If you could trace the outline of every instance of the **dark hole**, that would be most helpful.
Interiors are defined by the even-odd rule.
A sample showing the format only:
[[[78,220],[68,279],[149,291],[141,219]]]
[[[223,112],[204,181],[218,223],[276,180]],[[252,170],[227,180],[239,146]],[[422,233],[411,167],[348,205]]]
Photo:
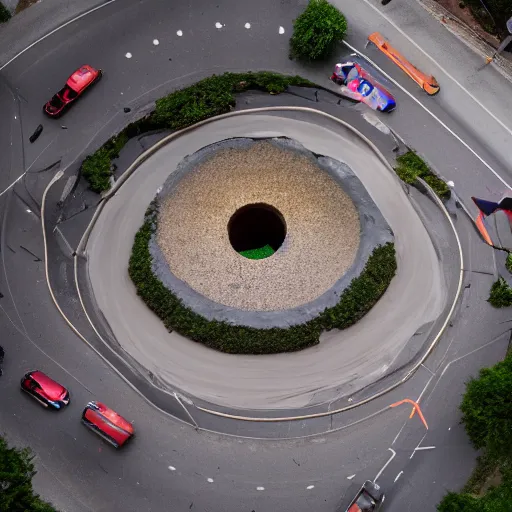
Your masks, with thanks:
[[[286,236],[286,224],[283,216],[277,209],[269,205],[261,203],[247,205],[237,210],[231,218],[228,224],[228,232],[230,241],[233,248],[240,253],[261,249],[267,246],[271,247],[273,252],[277,251],[282,244]]]

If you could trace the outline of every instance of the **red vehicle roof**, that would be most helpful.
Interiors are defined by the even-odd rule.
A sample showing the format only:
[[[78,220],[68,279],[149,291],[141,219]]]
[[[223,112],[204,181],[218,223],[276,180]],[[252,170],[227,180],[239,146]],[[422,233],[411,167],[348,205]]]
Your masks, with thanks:
[[[90,66],[85,64],[75,71],[68,79],[66,83],[68,86],[76,92],[80,92],[92,82],[96,78],[98,71]]]
[[[32,371],[29,375],[39,384],[43,391],[50,400],[60,400],[67,391],[64,387],[49,377],[41,371]]]
[[[92,409],[88,403],[85,414],[86,419],[98,427],[103,432],[116,441],[120,445],[124,444],[134,433],[133,425],[114,411],[100,402],[91,402]],[[94,405],[99,409],[95,410]]]

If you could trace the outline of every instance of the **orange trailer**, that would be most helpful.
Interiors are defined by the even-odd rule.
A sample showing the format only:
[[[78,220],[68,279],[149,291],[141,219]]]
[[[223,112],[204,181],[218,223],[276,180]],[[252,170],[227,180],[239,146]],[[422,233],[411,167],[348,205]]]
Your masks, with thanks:
[[[426,75],[414,66],[402,55],[393,47],[389,43],[380,33],[374,32],[367,37],[372,43],[398,66],[428,94],[432,96],[438,93],[440,89],[440,87],[436,79],[431,75]]]

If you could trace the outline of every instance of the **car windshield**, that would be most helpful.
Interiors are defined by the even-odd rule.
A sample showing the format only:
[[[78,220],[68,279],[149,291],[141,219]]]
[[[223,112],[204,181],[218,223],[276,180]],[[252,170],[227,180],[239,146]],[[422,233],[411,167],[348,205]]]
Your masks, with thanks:
[[[68,86],[67,85],[62,89],[60,90],[58,94],[62,99],[62,100],[67,101],[75,99],[78,95],[78,93],[76,92]]]
[[[60,98],[59,95],[54,95],[50,101],[50,106],[57,109],[61,108],[63,106],[63,102]]]

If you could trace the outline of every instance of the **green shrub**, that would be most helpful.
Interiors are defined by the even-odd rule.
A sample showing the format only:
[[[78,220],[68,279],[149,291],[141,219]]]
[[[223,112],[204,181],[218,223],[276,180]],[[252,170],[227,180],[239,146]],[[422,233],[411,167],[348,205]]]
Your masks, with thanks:
[[[478,499],[468,494],[460,493],[448,492],[437,507],[438,512],[478,512],[482,509],[478,508],[479,503]]]
[[[110,178],[113,174],[112,169],[112,160],[118,157],[121,150],[127,142],[129,137],[122,133],[117,136],[111,138],[99,149],[94,153],[86,158],[82,164],[81,169],[82,175],[89,183],[89,187],[95,192],[99,193],[110,189]]]
[[[508,253],[505,264],[506,265],[506,269],[510,272],[508,273],[512,273],[512,253]]]
[[[307,61],[312,61],[324,59],[328,57],[334,52],[336,45],[342,41],[347,29],[347,23],[343,14],[335,7],[325,0],[310,0],[308,5],[304,11],[294,22],[293,32],[290,42],[290,53],[291,57]]]
[[[460,408],[463,414],[462,420],[467,434],[476,449],[485,448],[490,456],[496,459],[512,453],[512,402],[510,398],[512,394],[512,357],[508,356],[502,361],[490,368],[485,368],[480,371],[478,378],[470,380],[466,385],[466,390]]]
[[[447,199],[451,196],[451,192],[447,184],[435,175],[421,157],[420,157],[413,151],[409,151],[403,155],[396,157],[397,165],[395,168],[397,175],[405,182],[414,185],[418,177],[424,180],[434,191],[440,198]]]
[[[157,226],[157,212],[153,202],[146,212],[144,224],[136,234],[129,265],[129,274],[137,289],[137,293],[162,320],[167,329],[174,330],[187,337],[214,349],[229,353],[246,354],[265,354],[300,350],[318,343],[321,331],[336,328],[343,329],[353,324],[363,317],[378,300],[385,291],[396,271],[396,261],[394,245],[390,243],[376,248],[370,257],[361,275],[353,280],[341,297],[338,306],[327,309],[314,320],[285,329],[280,328],[262,329],[232,325],[224,322],[210,321],[195,313],[184,305],[152,272],[152,259],[149,249],[150,239]]]
[[[504,278],[500,276],[497,281],[493,283],[490,291],[490,295],[488,301],[493,307],[500,308],[507,307],[512,305],[512,288],[509,286]]]
[[[119,134],[108,141],[94,153],[86,158],[82,164],[82,174],[89,183],[91,190],[99,193],[110,189],[110,178],[112,174],[112,160],[118,157],[120,151],[130,138],[152,130],[161,129],[167,129],[178,130],[192,125],[207,118],[229,112],[235,104],[235,93],[251,89],[260,90],[274,94],[284,92],[289,85],[312,87],[313,83],[298,76],[287,76],[269,72],[228,73],[218,76],[214,75],[204,79],[191,86],[176,91],[156,101],[156,109],[149,116],[130,124]]]
[[[4,439],[0,436],[0,510],[3,512],[56,512],[54,508],[48,503],[41,500],[39,496],[33,491],[32,484],[32,480],[36,472],[32,461],[33,456],[28,448],[20,449],[9,447]]]
[[[11,16],[11,14],[9,10],[0,2],[0,23],[6,22],[10,20]]]

